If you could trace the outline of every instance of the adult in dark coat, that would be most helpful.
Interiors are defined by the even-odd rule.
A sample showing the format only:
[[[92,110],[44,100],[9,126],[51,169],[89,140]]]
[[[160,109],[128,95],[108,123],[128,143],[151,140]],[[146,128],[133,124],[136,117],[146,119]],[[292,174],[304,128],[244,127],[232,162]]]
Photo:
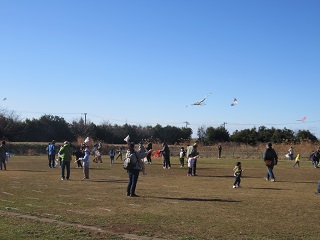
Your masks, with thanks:
[[[160,151],[163,157],[163,169],[169,169],[171,168],[170,157],[170,150],[166,142],[163,142],[162,147],[162,149]]]
[[[265,179],[267,180],[271,180],[273,182],[275,181],[275,177],[273,171],[274,166],[277,165],[278,161],[278,157],[276,151],[272,148],[272,144],[270,141],[267,145],[266,149],[263,154],[263,159],[268,169],[268,171],[267,175]]]

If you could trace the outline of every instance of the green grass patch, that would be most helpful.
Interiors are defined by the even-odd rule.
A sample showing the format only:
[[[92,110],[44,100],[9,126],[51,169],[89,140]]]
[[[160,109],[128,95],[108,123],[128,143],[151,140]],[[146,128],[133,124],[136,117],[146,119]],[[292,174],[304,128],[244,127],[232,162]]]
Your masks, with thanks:
[[[0,193],[0,239],[125,239],[128,234],[152,238],[183,240],[218,239],[318,239],[318,231],[315,225],[315,220],[319,219],[318,212],[319,196],[315,195],[320,169],[314,169],[308,161],[302,161],[300,168],[292,166],[293,162],[286,160],[280,161],[274,170],[277,182],[270,182],[263,180],[267,170],[261,159],[241,159],[243,169],[242,188],[233,189],[233,168],[238,159],[225,159],[199,158],[197,165],[197,177],[187,177],[187,168],[180,168],[178,158],[172,158],[172,169],[163,170],[160,159],[153,159],[153,165],[147,165],[147,175],[140,175],[137,190],[138,198],[126,197],[127,173],[123,169],[120,161],[116,161],[114,166],[110,166],[108,157],[104,155],[102,164],[91,163],[90,180],[83,180],[82,170],[72,163],[70,181],[61,181],[60,168],[48,169],[47,156],[43,156],[13,156],[8,164],[7,171],[0,171],[2,186]]]

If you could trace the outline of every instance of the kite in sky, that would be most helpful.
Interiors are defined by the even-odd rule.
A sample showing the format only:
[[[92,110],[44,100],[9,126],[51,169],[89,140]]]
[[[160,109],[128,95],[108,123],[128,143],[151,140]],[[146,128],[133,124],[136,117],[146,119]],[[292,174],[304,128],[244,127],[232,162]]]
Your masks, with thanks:
[[[233,103],[230,105],[233,106],[237,105],[237,100],[238,99],[234,98]]]
[[[301,119],[300,119],[296,121],[304,122],[306,120],[306,116],[305,116]]]
[[[187,107],[193,105],[198,106],[205,105],[204,101],[205,101],[206,98],[210,95],[212,94],[210,93],[208,93],[204,98],[199,101],[196,102],[192,104],[185,106]]]
[[[3,101],[6,101],[7,100],[6,96],[4,99],[3,97]]]

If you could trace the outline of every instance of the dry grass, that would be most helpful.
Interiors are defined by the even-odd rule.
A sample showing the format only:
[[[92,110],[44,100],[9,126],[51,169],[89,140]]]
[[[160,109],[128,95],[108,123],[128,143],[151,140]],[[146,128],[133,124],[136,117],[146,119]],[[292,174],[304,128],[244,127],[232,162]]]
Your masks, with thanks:
[[[91,229],[80,230],[91,234],[81,234],[81,239],[125,239],[129,233],[152,238],[157,237],[167,239],[318,239],[319,205],[320,198],[315,194],[320,169],[314,169],[309,161],[301,161],[301,168],[292,168],[292,162],[285,160],[275,167],[276,182],[267,182],[263,178],[267,170],[260,159],[241,159],[243,166],[242,188],[233,189],[233,174],[232,170],[237,159],[217,159],[199,158],[198,163],[198,177],[186,177],[187,169],[179,169],[178,158],[172,158],[172,170],[162,170],[161,159],[154,159],[153,165],[147,165],[147,176],[140,175],[137,191],[141,198],[132,198],[126,197],[127,174],[118,160],[114,166],[109,166],[109,159],[104,155],[102,164],[91,163],[90,180],[82,180],[82,169],[76,169],[75,163],[71,169],[71,181],[60,181],[60,169],[48,169],[46,156],[28,157],[13,156],[8,165],[8,170],[0,172],[2,185],[0,193],[0,214],[9,213],[16,213],[26,216],[36,216],[38,220],[27,219],[23,221],[37,227],[46,226],[41,239],[51,239],[50,234],[57,231],[56,224],[71,224],[73,234],[78,224],[100,228],[102,232]],[[10,226],[16,216],[2,216],[1,225]],[[7,235],[10,227],[1,231],[0,238]],[[40,219],[56,220],[61,222],[43,223]],[[30,236],[26,233],[15,237],[17,239]],[[68,234],[61,232],[65,239],[72,239]]]

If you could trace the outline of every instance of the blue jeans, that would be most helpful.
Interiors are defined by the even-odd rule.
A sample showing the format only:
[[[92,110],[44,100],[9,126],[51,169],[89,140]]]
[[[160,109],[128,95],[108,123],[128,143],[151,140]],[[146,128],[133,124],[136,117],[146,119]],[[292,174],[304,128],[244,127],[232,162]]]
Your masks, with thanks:
[[[195,159],[193,166],[193,175],[196,175],[196,169],[197,159]]]
[[[136,187],[140,171],[140,169],[133,169],[128,171],[129,180],[127,188],[127,194],[135,194]]]
[[[275,179],[273,171],[274,165],[274,163],[273,163],[269,166],[268,167],[267,179]]]
[[[317,167],[319,163],[319,161],[315,160],[313,160],[312,163],[314,167]]]
[[[241,180],[241,176],[239,175],[237,176],[235,176],[234,186],[236,186],[236,185],[240,186]]]
[[[70,161],[61,161],[61,168],[62,178],[65,179],[65,169],[66,167],[67,174],[66,179],[68,180],[70,177]]]
[[[320,180],[318,183],[318,193],[320,193]]]

